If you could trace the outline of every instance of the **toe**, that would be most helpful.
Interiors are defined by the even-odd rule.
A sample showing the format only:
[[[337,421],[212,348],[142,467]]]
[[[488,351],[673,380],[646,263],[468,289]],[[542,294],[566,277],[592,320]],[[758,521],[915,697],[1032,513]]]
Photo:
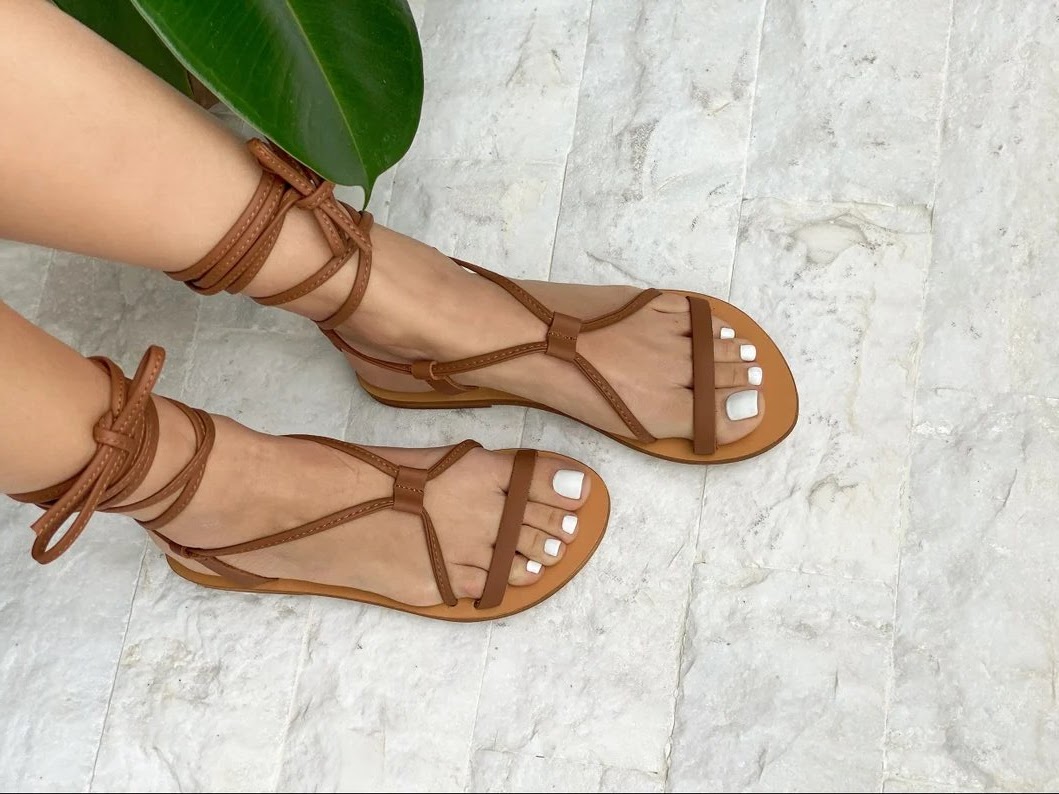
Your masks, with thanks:
[[[761,367],[754,363],[720,363],[715,365],[715,388],[726,388],[750,385],[757,386],[761,385],[763,381],[763,372]]]
[[[737,338],[729,340],[717,339],[713,341],[715,362],[722,363],[753,362],[757,357],[757,351],[755,345],[746,340]]]
[[[539,580],[544,569],[543,564],[538,561],[529,559],[521,554],[516,554],[512,562],[508,583],[514,586],[523,586],[534,583]]]
[[[487,572],[479,567],[463,565],[450,565],[449,570],[449,579],[454,595],[458,598],[479,598],[484,590]]]
[[[516,549],[529,560],[537,561],[546,566],[553,565],[560,560],[565,551],[564,544],[557,538],[541,530],[524,524],[521,529]]]
[[[530,501],[572,512],[576,511],[587,499],[590,487],[590,481],[584,467],[569,459],[552,457],[541,453],[537,459],[531,484],[529,497]]]
[[[525,524],[545,532],[566,542],[571,541],[576,533],[577,518],[575,514],[559,508],[531,501],[527,506],[523,520]]]
[[[744,437],[760,425],[765,411],[764,395],[755,387],[741,388],[740,387],[716,389],[717,440],[719,444],[731,443]]]
[[[713,335],[714,339],[731,340],[736,337],[736,332],[725,320],[714,315],[712,318]]]

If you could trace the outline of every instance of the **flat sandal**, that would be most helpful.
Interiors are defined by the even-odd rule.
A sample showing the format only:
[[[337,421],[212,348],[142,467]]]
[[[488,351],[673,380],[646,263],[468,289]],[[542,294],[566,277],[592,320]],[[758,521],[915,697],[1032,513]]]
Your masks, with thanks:
[[[316,323],[334,346],[344,353],[385,370],[410,376],[432,388],[429,392],[403,391],[376,386],[358,374],[358,382],[371,397],[389,406],[408,408],[473,408],[500,405],[526,406],[561,414],[556,408],[511,393],[459,383],[457,376],[527,355],[545,354],[578,369],[586,381],[606,400],[629,432],[615,433],[581,422],[628,446],[655,457],[688,464],[718,464],[748,459],[771,449],[790,433],[798,418],[798,395],[793,376],[778,346],[751,317],[723,300],[695,292],[645,289],[618,309],[599,316],[584,318],[553,311],[514,281],[469,262],[453,259],[454,263],[499,286],[548,327],[544,338],[459,360],[399,362],[377,358],[354,348],[335,330],[352,315],[366,292],[372,264],[371,213],[358,211],[333,197],[333,185],[271,144],[255,139],[247,145],[262,167],[262,177],[250,203],[230,230],[204,258],[190,267],[168,274],[201,294],[242,291],[259,272],[278,238],[286,213],[296,206],[312,212],[332,251],[332,257],[317,272],[285,291],[253,300],[264,305],[277,306],[305,296],[330,279],[356,254],[360,254],[355,282],[344,303],[329,317]],[[621,322],[666,292],[685,297],[690,310],[693,366],[693,438],[656,438],[645,428],[612,385],[578,349],[578,337]],[[729,444],[717,444],[712,315],[722,315],[737,337],[749,340],[756,348],[758,360],[770,376],[758,388],[764,395],[767,408],[760,424],[746,436]]]
[[[174,499],[157,518],[138,522],[165,552],[172,571],[197,584],[218,589],[260,593],[322,595],[381,606],[432,618],[466,623],[508,617],[544,601],[566,585],[590,559],[605,534],[609,513],[609,494],[599,474],[564,456],[530,449],[513,450],[512,472],[483,592],[478,599],[458,599],[453,593],[441,547],[424,500],[432,481],[480,444],[469,440],[456,445],[429,469],[397,465],[365,448],[343,441],[308,435],[290,436],[323,445],[369,465],[394,479],[392,495],[359,503],[297,526],[242,543],[211,548],[181,546],[160,531],[188,507],[203,477],[215,437],[214,419],[207,412],[170,400],[193,425],[197,448],[189,461],[171,481],[148,497],[129,503],[130,497],[143,482],[153,462],[159,439],[158,414],[150,395],[164,363],[164,350],[152,345],[145,354],[132,381],[126,378],[118,366],[105,357],[90,359],[107,373],[110,383],[110,406],[92,429],[98,450],[80,473],[52,487],[12,496],[18,501],[36,504],[46,511],[34,524],[33,558],[43,564],[56,560],[77,540],[95,512],[134,512]],[[284,544],[355,522],[362,517],[389,510],[416,515],[421,519],[433,575],[443,603],[425,607],[406,604],[368,591],[302,580],[262,576],[237,565],[226,558]],[[585,504],[577,510],[577,538],[558,562],[528,586],[507,586],[536,462],[543,455],[585,468],[590,490]]]

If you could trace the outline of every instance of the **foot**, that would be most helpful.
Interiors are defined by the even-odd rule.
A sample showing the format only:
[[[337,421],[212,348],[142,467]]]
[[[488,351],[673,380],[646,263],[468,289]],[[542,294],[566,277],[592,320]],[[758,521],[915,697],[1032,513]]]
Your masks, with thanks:
[[[201,486],[186,509],[161,531],[173,541],[188,547],[211,548],[245,542],[296,526],[362,502],[393,495],[393,479],[372,467],[338,451],[310,441],[260,434],[224,417],[215,417],[217,436]],[[302,539],[258,551],[224,557],[224,561],[261,576],[302,580],[370,591],[410,605],[425,606],[443,603],[431,570],[422,524],[418,516],[386,510]],[[453,591],[458,598],[478,598],[483,592],[512,467],[512,454],[475,449],[429,484],[424,502],[436,529]],[[589,492],[589,479],[568,461],[541,455],[537,462],[509,580],[510,586],[525,586],[548,576],[547,568],[562,559],[568,544],[577,542],[577,515]],[[149,477],[134,498],[153,492],[177,472],[195,451],[194,437],[186,420],[167,401],[157,398],[163,438]],[[397,465],[429,468],[449,449],[370,448]],[[133,516],[144,520],[159,514],[164,504]],[[211,571],[178,557],[181,564],[212,575]]]
[[[374,247],[371,279],[361,307],[338,332],[354,346],[373,356],[407,362],[419,359],[453,360],[544,338],[546,326],[508,294],[487,280],[462,269],[438,251],[378,225],[372,233]],[[692,438],[693,414],[691,323],[687,300],[677,294],[663,294],[639,311],[615,325],[580,335],[577,348],[613,386],[648,431],[657,438]],[[609,432],[630,436],[628,427],[578,370],[562,360],[536,353],[455,377],[457,383],[503,390],[546,405]],[[731,443],[749,434],[760,424],[766,407],[759,388],[766,374],[756,362],[757,350],[746,340],[737,338],[724,317],[713,317],[717,443]],[[522,286],[551,309],[586,319],[617,309],[641,291],[633,287],[572,285],[520,280]],[[365,380],[379,387],[405,391],[426,391],[431,387],[413,378],[369,365],[350,355],[349,360]]]

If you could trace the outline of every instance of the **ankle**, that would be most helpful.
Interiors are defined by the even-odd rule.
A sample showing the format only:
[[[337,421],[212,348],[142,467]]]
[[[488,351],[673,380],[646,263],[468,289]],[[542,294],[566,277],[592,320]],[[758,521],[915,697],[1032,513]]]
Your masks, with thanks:
[[[155,493],[168,484],[190,461],[196,450],[196,437],[190,422],[182,412],[166,399],[153,394],[149,397],[154,403],[158,413],[159,423],[159,437],[157,449],[144,480],[124,503],[132,504]],[[139,520],[148,520],[161,514],[178,497],[174,496],[159,503],[127,514]]]

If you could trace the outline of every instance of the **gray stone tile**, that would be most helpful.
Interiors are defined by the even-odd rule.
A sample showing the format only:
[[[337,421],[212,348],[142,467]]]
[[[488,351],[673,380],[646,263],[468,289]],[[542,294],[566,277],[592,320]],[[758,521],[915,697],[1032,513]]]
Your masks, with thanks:
[[[291,706],[291,723],[283,748],[283,765],[276,787],[281,791],[311,788],[327,791],[462,791],[466,784],[475,711],[488,637],[488,625],[461,626],[339,601],[317,602],[307,639],[308,652]]]
[[[39,325],[86,356],[103,355],[112,358],[130,375],[149,345],[156,344],[167,349],[167,363],[159,381],[159,393],[178,396],[189,361],[200,299],[182,285],[157,272],[125,266],[77,255],[56,252],[45,283],[37,319]]]
[[[910,512],[903,546],[894,650],[895,679],[888,733],[888,772],[897,777],[938,781],[950,786],[1050,791],[1059,779],[1059,707],[1056,700],[1059,597],[1059,540],[1055,519],[1059,503],[1059,400],[1007,395],[993,397],[946,389],[921,389],[918,400],[916,436],[910,479]]]
[[[0,299],[5,303],[31,321],[35,320],[43,291],[45,280],[54,254],[53,250],[0,239]]]
[[[571,421],[537,412],[529,413],[524,445],[560,452],[590,463],[608,484],[612,499],[610,528],[593,560],[560,593],[529,611],[497,623],[493,629],[475,728],[476,748],[661,772],[671,724],[682,622],[685,611],[703,472],[645,457]]]
[[[602,771],[598,764],[582,764],[540,756],[524,755],[480,749],[474,754],[472,779],[467,791],[513,792],[598,792]]]
[[[513,0],[499,4],[490,0],[451,0],[427,4],[420,30],[427,81],[421,124],[407,159],[436,158],[563,162],[569,147],[577,106],[578,86],[581,78],[590,0]]]
[[[956,788],[950,785],[924,781],[915,781],[896,778],[889,778],[884,781],[883,790],[884,794],[948,794],[954,791],[977,791],[982,790],[975,788]]]
[[[663,788],[661,776],[639,771],[600,766],[594,763],[580,763],[536,755],[524,755],[480,749],[474,756],[471,782],[468,791],[513,792],[661,792]]]
[[[198,334],[193,366],[189,369],[185,395],[188,402],[213,412],[229,416],[256,429],[273,433],[307,433],[341,438],[348,420],[350,393],[356,387],[351,370],[321,334],[303,337],[203,327]]]
[[[388,221],[394,229],[431,244],[447,254],[460,257],[513,277],[546,279],[551,259],[563,177],[562,165],[510,162],[409,161],[401,164],[394,186]]]
[[[894,208],[844,204],[803,204],[763,200],[746,202],[731,301],[755,318],[783,350],[798,383],[801,414],[797,428],[780,446],[749,462],[709,469],[700,543],[700,558],[778,569],[801,570],[891,583],[895,577],[904,484],[906,480],[914,378],[924,281],[930,255],[929,216],[923,207]]]
[[[923,385],[1059,396],[1059,361],[1053,352],[1059,333],[1059,293],[1055,288],[1054,252],[1059,246],[1059,190],[1059,161],[1054,143],[1059,126],[1059,78],[1053,64],[1059,36],[1051,3],[1010,1],[988,2],[974,1],[957,3],[952,37],[948,108],[944,118],[935,220],[934,263],[931,270],[922,372]]]
[[[19,505],[0,496],[0,624],[4,636],[0,648],[0,789],[11,791],[87,791],[107,709],[144,548],[143,533],[130,522],[111,516],[97,516],[75,546],[58,560],[43,568],[31,559],[29,552],[32,534],[28,527],[41,513],[36,507]]]
[[[761,3],[727,0],[696,6],[694,12],[678,0],[641,0],[625,3],[594,4],[573,149],[569,157],[552,280],[678,287],[725,294],[734,249],[755,70]]]
[[[285,733],[296,671],[302,657],[309,600],[297,597],[227,593],[197,586],[172,574],[161,553],[152,545],[141,577],[101,742],[92,790],[195,791],[271,791],[276,781],[279,747]]]
[[[813,575],[713,566],[697,566],[688,624],[668,786],[676,791],[861,791],[878,790],[881,784],[884,707],[892,630],[893,596],[884,586]]]
[[[662,794],[665,789],[663,776],[659,774],[613,767],[604,768],[599,791],[608,794],[612,792],[618,794],[625,792],[634,793]]]
[[[938,121],[950,17],[950,0],[899,0],[886,4],[841,0],[825,3],[781,0],[768,3],[764,22],[747,177],[747,196],[898,204],[930,203],[933,195]]]

